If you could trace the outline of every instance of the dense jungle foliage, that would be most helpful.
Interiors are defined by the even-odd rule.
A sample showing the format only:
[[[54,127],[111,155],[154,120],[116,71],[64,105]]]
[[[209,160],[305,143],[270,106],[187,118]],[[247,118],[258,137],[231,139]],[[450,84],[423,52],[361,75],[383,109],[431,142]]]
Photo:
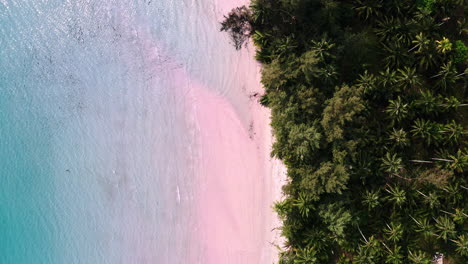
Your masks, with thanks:
[[[467,4],[464,0],[254,0],[250,6],[233,9],[221,24],[221,30],[229,32],[237,49],[252,39],[257,49],[255,58],[263,64],[262,81],[266,91],[260,102],[272,110],[272,126],[275,139],[272,155],[282,160],[288,168],[288,182],[283,188],[285,199],[274,205],[283,222],[281,231],[285,239],[280,255],[280,264],[317,263],[390,263],[431,263],[434,257],[443,255],[444,263],[468,263],[468,182],[466,171],[468,164],[467,141],[467,87],[468,31],[466,18]]]

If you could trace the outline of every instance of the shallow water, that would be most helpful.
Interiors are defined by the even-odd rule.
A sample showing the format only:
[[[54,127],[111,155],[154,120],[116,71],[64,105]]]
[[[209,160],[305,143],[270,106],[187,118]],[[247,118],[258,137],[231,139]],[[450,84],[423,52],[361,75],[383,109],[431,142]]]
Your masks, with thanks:
[[[191,218],[193,204],[193,173],[196,156],[195,127],[186,117],[185,104],[176,94],[180,71],[219,94],[229,97],[240,115],[245,111],[241,88],[250,84],[246,75],[253,74],[254,65],[243,63],[246,53],[235,52],[225,35],[218,33],[218,22],[226,8],[214,0],[71,1],[52,0],[48,1],[0,0],[0,263],[186,263],[189,254],[196,255],[197,249],[189,240],[190,229],[197,228]]]

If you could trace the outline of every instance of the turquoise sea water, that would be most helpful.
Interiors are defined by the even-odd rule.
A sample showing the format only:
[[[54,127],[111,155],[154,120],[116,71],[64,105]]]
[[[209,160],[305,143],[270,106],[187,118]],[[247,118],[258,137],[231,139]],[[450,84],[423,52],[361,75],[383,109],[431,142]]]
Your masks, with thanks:
[[[196,255],[197,248],[187,239],[195,224],[190,220],[192,201],[194,145],[192,125],[186,122],[184,104],[175,95],[177,71],[183,70],[202,83],[225,95],[236,97],[233,87],[243,83],[239,79],[249,68],[238,66],[239,56],[231,47],[226,37],[218,33],[218,22],[221,12],[215,1],[167,0],[103,1],[50,1],[0,0],[0,264],[39,263],[186,263],[189,254]]]

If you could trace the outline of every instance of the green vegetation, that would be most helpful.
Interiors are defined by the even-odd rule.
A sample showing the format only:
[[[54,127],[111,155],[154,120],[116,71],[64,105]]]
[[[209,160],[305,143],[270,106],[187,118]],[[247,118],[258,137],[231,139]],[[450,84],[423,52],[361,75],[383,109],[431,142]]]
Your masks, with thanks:
[[[283,221],[282,232],[286,243],[280,255],[280,263],[364,263],[430,263],[436,252],[444,254],[445,263],[468,263],[468,181],[466,171],[468,164],[466,104],[467,56],[467,41],[466,1],[459,0],[254,0],[250,6],[233,10],[226,18],[222,30],[230,33],[237,49],[250,38],[257,48],[256,59],[263,64],[262,82],[266,91],[260,102],[272,110],[272,126],[275,139],[272,155],[282,160],[288,168],[288,182],[283,188],[285,199],[276,203],[274,207]]]

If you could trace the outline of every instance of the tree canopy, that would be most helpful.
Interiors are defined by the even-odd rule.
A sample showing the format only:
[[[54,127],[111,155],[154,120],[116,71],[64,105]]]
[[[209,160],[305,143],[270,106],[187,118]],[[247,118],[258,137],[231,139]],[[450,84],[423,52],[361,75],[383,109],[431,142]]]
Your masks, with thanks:
[[[255,58],[263,65],[262,80],[265,91],[259,102],[272,110],[271,123],[275,139],[272,155],[282,160],[288,168],[288,182],[283,187],[285,198],[274,205],[283,222],[282,233],[286,241],[280,255],[280,264],[307,263],[430,263],[436,253],[443,254],[445,263],[468,263],[468,184],[466,174],[468,163],[467,132],[467,67],[468,63],[466,1],[448,0],[253,0],[250,6],[234,9],[222,22],[222,30],[229,32],[237,49],[251,38],[257,49]]]

